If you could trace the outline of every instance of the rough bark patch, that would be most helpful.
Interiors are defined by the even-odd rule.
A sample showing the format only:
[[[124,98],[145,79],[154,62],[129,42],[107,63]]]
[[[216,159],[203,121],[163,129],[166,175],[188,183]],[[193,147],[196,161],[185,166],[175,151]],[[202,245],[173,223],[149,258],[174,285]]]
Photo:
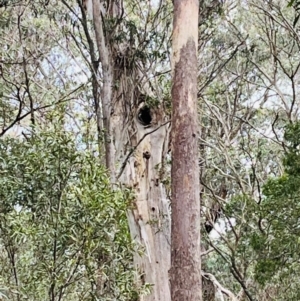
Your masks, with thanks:
[[[199,174],[198,159],[198,145],[197,141],[198,137],[197,112],[197,89],[197,68],[196,45],[193,39],[188,39],[186,45],[181,48],[179,61],[175,64],[175,71],[173,80],[172,95],[173,104],[172,127],[172,170],[171,174],[172,182],[172,232],[171,269],[170,273],[171,277],[171,289],[172,301],[197,301],[202,300],[201,283],[200,228]]]

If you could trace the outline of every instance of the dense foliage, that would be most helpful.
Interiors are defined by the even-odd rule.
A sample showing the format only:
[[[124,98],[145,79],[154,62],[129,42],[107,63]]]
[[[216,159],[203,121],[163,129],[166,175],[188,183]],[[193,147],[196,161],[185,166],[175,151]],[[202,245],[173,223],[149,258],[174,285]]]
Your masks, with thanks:
[[[80,150],[83,143],[75,141],[73,136],[56,127],[43,131],[33,130],[29,139],[24,140],[7,138],[0,141],[0,195],[1,201],[0,220],[1,264],[0,279],[1,295],[9,300],[98,300],[134,300],[137,293],[134,289],[132,263],[133,246],[129,235],[126,216],[126,211],[130,203],[130,195],[117,189],[112,189],[105,170],[94,156],[86,150]]]
[[[297,285],[291,280],[291,276],[298,279],[300,270],[298,248],[299,250],[299,190],[300,186],[299,177],[299,160],[300,124],[296,123],[286,126],[284,138],[285,152],[283,163],[285,172],[282,176],[270,178],[263,186],[263,198],[258,202],[244,195],[232,199],[225,208],[225,214],[235,217],[235,226],[233,232],[226,235],[228,249],[220,251],[221,257],[232,266],[236,279],[241,271],[238,266],[243,263],[243,272],[253,279],[248,293],[253,299],[259,290],[265,287],[265,296],[260,296],[266,300],[299,300],[299,291]]]

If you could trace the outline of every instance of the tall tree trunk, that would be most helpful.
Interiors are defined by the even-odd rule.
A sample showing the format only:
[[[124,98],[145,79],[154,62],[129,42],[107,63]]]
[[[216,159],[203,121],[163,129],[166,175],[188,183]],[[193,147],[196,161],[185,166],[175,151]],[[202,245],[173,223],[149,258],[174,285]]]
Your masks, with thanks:
[[[132,237],[138,244],[144,248],[144,255],[136,254],[134,260],[140,276],[140,283],[144,284],[148,283],[153,285],[151,294],[140,299],[142,300],[153,301],[170,301],[170,294],[168,273],[170,266],[170,209],[169,200],[166,193],[161,174],[162,170],[162,159],[165,155],[168,148],[169,124],[164,123],[164,116],[158,113],[159,109],[152,109],[152,116],[159,115],[159,120],[149,128],[145,128],[136,121],[135,126],[136,133],[130,142],[132,146],[139,144],[134,153],[127,162],[124,170],[120,179],[121,183],[126,183],[129,187],[134,188],[136,195],[135,208],[128,212],[129,225]]]
[[[173,60],[172,64],[173,72],[172,103],[172,169],[171,173],[172,185],[172,216],[171,239],[171,268],[170,273],[172,301],[197,301],[202,300],[202,292],[200,238],[200,202],[198,153],[197,96],[197,59],[198,37],[198,0],[174,0],[173,47]]]
[[[145,83],[141,83],[139,74],[134,69],[126,70],[126,61],[130,56],[131,49],[113,43],[113,30],[107,33],[103,25],[105,18],[99,0],[93,0],[93,16],[103,80],[101,91],[101,99],[103,119],[103,124],[105,135],[106,165],[110,173],[112,182],[120,184],[132,190],[136,196],[133,208],[128,213],[129,226],[132,238],[143,251],[135,254],[134,261],[139,276],[137,281],[140,285],[148,284],[152,286],[150,294],[139,298],[145,301],[171,301],[168,272],[170,267],[170,204],[165,188],[163,175],[165,166],[164,161],[169,148],[169,137],[170,121],[161,104],[148,108],[145,103],[145,96],[149,91],[141,90]],[[108,18],[116,20],[121,17],[123,10],[121,1],[110,1],[106,13]],[[118,65],[118,61],[123,61],[122,65]]]

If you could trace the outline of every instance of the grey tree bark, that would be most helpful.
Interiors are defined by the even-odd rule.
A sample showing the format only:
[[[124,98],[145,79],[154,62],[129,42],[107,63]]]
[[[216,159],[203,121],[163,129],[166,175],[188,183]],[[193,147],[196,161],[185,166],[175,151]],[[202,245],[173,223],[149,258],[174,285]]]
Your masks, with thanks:
[[[151,294],[139,297],[141,301],[170,301],[170,294],[168,273],[170,266],[170,206],[165,186],[163,183],[164,163],[169,147],[170,119],[164,112],[162,104],[150,108],[146,106],[144,96],[149,92],[145,88],[145,82],[141,82],[141,76],[134,70],[126,70],[125,64],[119,65],[117,58],[128,59],[131,49],[125,45],[113,44],[113,32],[105,32],[104,22],[106,18],[121,20],[124,7],[122,1],[110,1],[109,7],[104,11],[100,0],[92,0],[93,19],[102,72],[101,103],[102,107],[106,164],[111,176],[111,181],[131,189],[135,196],[134,206],[128,213],[128,219],[131,235],[138,247],[142,248],[144,254],[136,253],[134,261],[139,276],[137,281],[140,285],[147,284],[152,285]]]

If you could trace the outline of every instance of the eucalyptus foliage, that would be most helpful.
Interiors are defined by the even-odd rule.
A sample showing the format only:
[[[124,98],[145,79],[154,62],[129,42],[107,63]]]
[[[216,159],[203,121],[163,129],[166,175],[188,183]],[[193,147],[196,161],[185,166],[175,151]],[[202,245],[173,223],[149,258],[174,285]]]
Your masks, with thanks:
[[[300,123],[291,124],[286,127],[285,136],[286,151],[283,162],[285,172],[281,177],[269,179],[263,188],[263,193],[265,197],[259,207],[261,230],[256,236],[257,238],[251,241],[253,248],[261,254],[256,268],[257,279],[263,283],[270,280],[279,273],[281,278],[290,277],[291,274],[300,276],[299,255],[300,239],[299,241],[300,231],[300,155],[299,151],[300,141]]]
[[[105,170],[94,156],[85,150],[79,150],[84,147],[68,133],[54,129],[49,129],[40,133],[36,131],[26,140],[7,138],[0,141],[0,275],[0,292],[10,300],[135,300],[136,294],[133,283],[132,254],[133,248],[127,226],[126,211],[130,202],[130,193],[112,188]]]

